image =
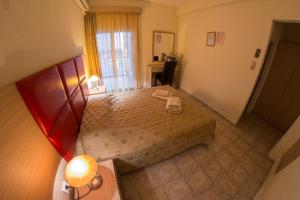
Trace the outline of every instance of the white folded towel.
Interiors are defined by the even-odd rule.
[[[168,90],[157,89],[152,93],[152,97],[158,98],[160,99],[167,100],[168,98],[171,94]]]
[[[182,111],[181,99],[178,97],[168,97],[166,107],[167,112],[172,113],[181,113]]]

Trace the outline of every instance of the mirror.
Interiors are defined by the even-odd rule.
[[[175,34],[174,32],[157,31],[153,31],[153,55],[152,57],[153,61],[164,61],[166,60],[166,56],[172,55],[174,54],[174,50]]]

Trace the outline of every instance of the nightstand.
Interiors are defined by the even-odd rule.
[[[88,194],[84,197],[80,199],[85,200],[121,200],[120,190],[119,190],[116,171],[114,165],[113,160],[106,160],[108,161],[98,162],[98,173],[102,176],[103,180],[102,186],[98,189],[97,190],[93,190]],[[86,185],[85,187],[78,188],[80,196],[84,194],[89,191],[89,189]],[[74,197],[77,198],[77,196]]]
[[[104,85],[100,85],[102,86],[98,86],[94,89],[89,89],[89,95],[95,95],[102,94],[106,93],[106,89]]]

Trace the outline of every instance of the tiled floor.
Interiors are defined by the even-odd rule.
[[[244,116],[237,125],[233,125],[228,121],[208,108],[202,105],[217,122],[216,133],[216,137],[208,146],[204,145],[200,145],[158,164],[133,172],[121,176],[121,186],[124,200],[225,200],[249,200],[253,198],[259,189],[266,177],[273,163],[268,159],[267,155],[271,148],[281,136],[281,133],[261,120],[252,115]]]

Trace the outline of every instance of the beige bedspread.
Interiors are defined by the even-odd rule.
[[[98,161],[110,159],[115,159],[117,166],[121,172],[126,172],[153,164],[164,160],[198,144],[207,143],[214,137],[215,121],[209,117],[194,98],[180,91],[174,89],[168,86],[157,87],[161,89],[166,89],[172,92],[174,96],[179,96],[182,102],[183,110],[182,114],[171,114],[165,111],[166,101],[154,98],[151,96],[155,88],[146,89],[106,95],[89,98],[82,121],[80,133],[77,145],[77,154],[86,153],[95,157]]]

